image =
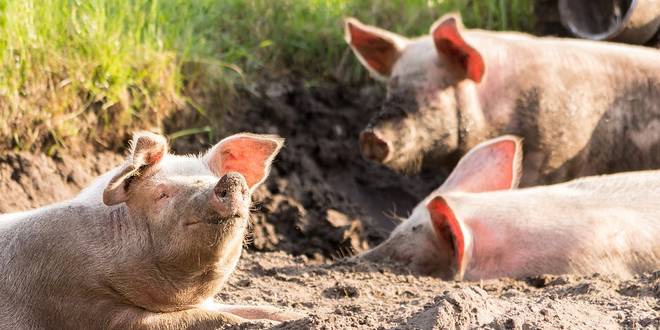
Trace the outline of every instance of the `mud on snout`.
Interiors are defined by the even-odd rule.
[[[360,148],[363,158],[382,165],[402,174],[410,175],[419,173],[423,168],[434,167],[438,164],[450,163],[456,158],[453,154],[457,150],[452,146],[456,143],[445,143],[444,141],[454,138],[448,134],[435,138],[423,128],[405,124],[390,127],[394,125],[373,125],[361,132],[359,139]]]
[[[361,133],[359,137],[359,143],[362,155],[366,159],[383,165],[395,171],[405,174],[416,174],[423,168],[447,162],[446,158],[453,155],[458,145],[457,119],[454,110],[453,115],[446,115],[447,111],[442,111],[439,105],[425,103],[421,104],[412,96],[417,94],[413,91],[409,91],[405,96],[401,96],[402,93],[391,93],[379,112],[371,119],[368,125]]]
[[[249,209],[251,201],[251,195],[246,180],[241,174],[235,172],[231,172],[222,176],[215,185],[201,195],[190,205],[192,213],[199,213],[184,224],[187,226],[195,226],[200,225],[217,227],[221,226],[223,227],[241,225],[249,219]]]

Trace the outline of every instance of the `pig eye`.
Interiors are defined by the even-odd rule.
[[[161,192],[158,198],[157,199],[157,200],[161,200],[165,198],[169,198],[170,197],[167,193],[163,192]]]

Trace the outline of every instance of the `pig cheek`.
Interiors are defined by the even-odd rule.
[[[430,104],[427,108],[420,112],[418,121],[424,124],[418,125],[417,135],[418,139],[417,143],[422,146],[429,154],[436,153],[435,157],[443,157],[448,155],[455,151],[458,147],[459,131],[456,103],[452,96],[444,94]]]
[[[413,240],[417,243],[411,249],[415,251],[415,255],[411,257],[412,267],[417,273],[425,275],[440,275],[444,270],[446,261],[442,258],[437,246],[431,241],[424,237],[417,237]]]

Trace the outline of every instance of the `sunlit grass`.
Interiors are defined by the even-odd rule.
[[[291,71],[309,79],[324,79],[337,76],[339,67],[353,81],[364,75],[343,43],[342,16],[355,16],[367,23],[374,24],[411,36],[426,33],[432,22],[447,11],[460,10],[467,27],[528,30],[531,26],[532,0],[492,1],[350,0],[198,0],[194,1],[174,0],[6,0],[0,3],[0,149],[56,150],[78,141],[92,141],[113,147],[125,138],[126,132],[138,128],[157,128],[174,111],[221,112],[231,107],[235,91],[243,83],[253,81],[264,74]]]

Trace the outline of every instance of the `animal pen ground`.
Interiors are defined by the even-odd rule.
[[[370,115],[364,106],[374,109],[379,101],[378,88],[366,87],[358,91],[334,85],[307,88],[299,81],[284,78],[262,85],[250,99],[249,110],[227,120],[228,131],[251,130],[292,136],[276,162],[268,182],[257,190],[252,230],[237,271],[216,298],[224,303],[269,304],[303,312],[308,317],[276,326],[266,323],[241,324],[240,329],[295,329],[398,328],[413,329],[486,327],[496,329],[544,328],[655,328],[660,326],[660,271],[624,281],[596,274],[592,276],[541,276],[522,280],[502,279],[477,282],[453,282],[412,274],[407,268],[394,265],[357,264],[343,258],[365,250],[385,238],[398,221],[394,214],[404,216],[416,202],[441,182],[442,178],[425,174],[415,177],[402,177],[368,163],[360,158],[355,137]],[[0,157],[0,174],[4,178],[0,184],[0,211],[5,212],[31,208],[72,196],[96,175],[121,162],[120,155],[113,153],[90,154],[80,157],[50,157],[15,152]],[[190,138],[175,141],[173,147],[178,153],[197,152],[207,143]]]
[[[597,274],[590,276],[541,276],[519,280],[501,279],[478,282],[455,282],[417,275],[400,266],[355,263],[346,257],[362,252],[382,241],[415,204],[443,181],[444,176],[425,172],[415,176],[402,176],[366,161],[360,156],[357,136],[379,106],[384,95],[383,87],[374,83],[355,83],[332,79],[312,82],[290,72],[262,78],[235,92],[239,103],[235,110],[223,114],[215,125],[215,136],[223,137],[236,132],[247,131],[280,135],[287,138],[286,145],[274,163],[270,178],[256,191],[251,230],[237,271],[216,298],[224,303],[251,304],[268,304],[299,311],[307,315],[302,319],[277,325],[257,322],[240,325],[239,329],[315,329],[378,328],[431,329],[484,327],[498,329],[555,328],[660,328],[660,271],[640,275],[632,279],[620,280]],[[71,150],[59,149],[51,155],[26,151],[3,151],[0,157],[0,213],[25,210],[71,197],[98,175],[121,163],[120,146],[112,146],[108,152],[96,142]],[[173,151],[180,154],[201,152],[213,143],[207,134],[184,135],[171,143]],[[188,123],[203,123],[209,117],[201,112],[175,113],[163,123],[164,132],[179,132]]]

